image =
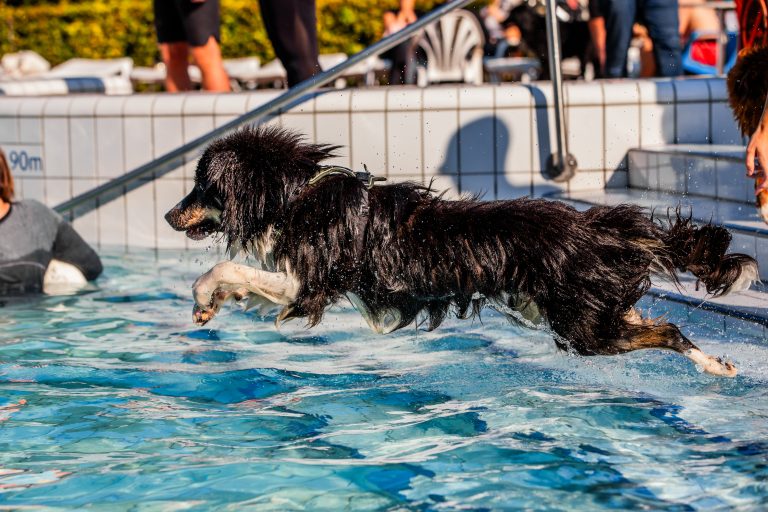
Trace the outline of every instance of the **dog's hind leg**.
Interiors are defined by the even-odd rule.
[[[669,323],[657,323],[649,319],[643,319],[636,310],[632,309],[624,316],[625,323],[617,338],[602,345],[595,350],[594,354],[613,355],[643,349],[661,349],[672,350],[685,356],[703,369],[707,373],[720,376],[734,377],[737,373],[735,365],[704,353],[700,349],[681,333],[676,325]]]

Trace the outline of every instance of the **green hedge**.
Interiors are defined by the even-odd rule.
[[[136,65],[152,65],[158,59],[151,5],[151,0],[92,0],[83,2],[23,7],[0,6],[0,54],[23,50],[35,50],[54,65],[74,57],[95,58],[133,57]],[[355,53],[379,39],[383,30],[382,19],[384,11],[397,9],[399,0],[317,0],[318,16],[319,44],[322,53],[341,52],[349,54]],[[222,0],[222,48],[225,57],[258,56],[265,62],[275,57],[262,23],[257,0]],[[418,0],[417,9],[427,11],[442,3],[434,0]]]

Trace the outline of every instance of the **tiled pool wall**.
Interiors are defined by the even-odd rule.
[[[303,132],[308,140],[342,145],[345,149],[335,163],[360,169],[365,163],[372,172],[397,180],[434,181],[434,187],[455,195],[466,192],[481,193],[488,199],[544,194],[556,190],[580,191],[627,186],[627,150],[678,142],[724,144],[743,143],[728,108],[723,78],[667,80],[572,82],[565,85],[570,150],[577,158],[580,172],[569,182],[561,185],[547,180],[541,171],[554,147],[555,126],[551,88],[548,83],[471,86],[437,86],[424,89],[401,87],[322,91],[269,121]],[[277,96],[277,91],[232,94],[146,94],[126,96],[81,96],[22,98],[0,97],[0,145],[9,154],[20,198],[34,198],[52,206],[148,162]],[[161,216],[192,187],[193,163],[146,184],[74,222],[86,239],[100,246],[183,248],[197,244],[168,228]]]

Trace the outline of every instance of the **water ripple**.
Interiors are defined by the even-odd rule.
[[[134,253],[107,257],[107,271],[98,288],[77,296],[30,299],[3,307],[0,322],[0,508],[78,510],[90,505],[106,510],[504,510],[508,509],[599,510],[761,510],[768,495],[768,346],[763,339],[729,339],[707,322],[690,326],[709,352],[730,354],[743,372],[733,381],[704,376],[675,354],[648,352],[609,358],[579,358],[558,352],[548,334],[519,330],[491,312],[479,323],[448,321],[446,328],[430,333],[408,329],[386,336],[371,335],[357,314],[346,308],[333,309],[319,327],[309,332],[294,322],[276,332],[272,320],[227,309],[205,330],[190,324],[189,283],[208,266],[189,257]]]

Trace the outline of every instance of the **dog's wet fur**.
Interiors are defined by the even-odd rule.
[[[676,272],[691,271],[713,296],[746,288],[757,276],[756,261],[744,254],[726,254],[731,238],[729,231],[713,225],[697,226],[676,211],[667,219],[653,219],[635,205],[599,206],[581,212],[562,202],[527,198],[484,202],[473,198],[448,201],[427,187],[411,182],[367,187],[355,177],[335,175],[308,186],[323,160],[333,156],[339,147],[304,143],[299,135],[279,128],[247,128],[211,143],[197,165],[194,190],[165,216],[171,226],[196,238],[218,233],[229,247],[242,247],[266,261],[277,271],[290,272],[297,282],[297,295],[283,310],[279,318],[305,317],[311,326],[318,323],[329,306],[347,296],[379,332],[389,332],[425,318],[429,329],[436,329],[450,312],[461,318],[475,317],[486,304],[519,321],[546,321],[558,347],[584,355],[617,354],[644,348],[670,349],[686,355],[700,365],[703,357],[716,361],[714,374],[735,375],[733,366],[702,354],[672,323],[642,318],[633,307],[649,288],[651,272],[676,280]]]

